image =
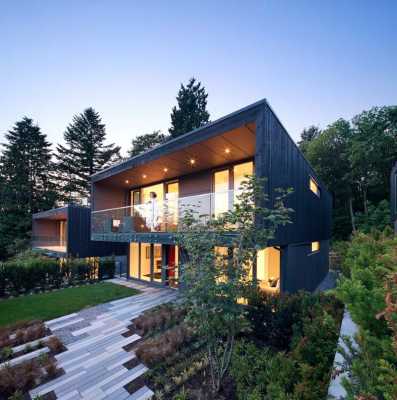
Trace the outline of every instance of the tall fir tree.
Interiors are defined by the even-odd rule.
[[[28,244],[31,228],[32,213],[48,209],[54,206],[57,198],[56,188],[53,179],[54,164],[52,158],[51,144],[46,140],[46,135],[41,132],[39,126],[33,124],[33,119],[25,117],[20,121],[16,122],[15,126],[5,135],[6,141],[4,145],[0,160],[0,257],[4,258],[13,254],[18,248]]]
[[[182,83],[180,89],[176,98],[178,105],[173,107],[171,115],[171,128],[168,130],[172,138],[177,137],[192,130],[204,125],[209,122],[210,115],[207,110],[207,99],[208,95],[201,83],[194,78],[191,78],[185,87]]]
[[[156,130],[151,133],[140,135],[132,140],[132,146],[128,153],[130,157],[132,157],[142,153],[160,144],[164,143],[167,139],[166,135],[162,134],[160,130]]]
[[[62,199],[66,202],[84,203],[89,200],[90,188],[90,176],[120,159],[120,147],[113,144],[105,144],[106,134],[105,126],[102,122],[99,114],[94,109],[90,107],[80,114],[74,116],[73,121],[66,129],[64,134],[65,146],[61,145],[57,145],[57,155],[58,163],[57,167],[60,180],[62,183]]]

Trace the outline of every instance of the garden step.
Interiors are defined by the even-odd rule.
[[[29,360],[37,357],[42,354],[47,353],[50,351],[47,347],[42,348],[20,356],[7,361],[0,364],[0,368],[1,368],[6,365],[12,366],[17,365]]]
[[[84,318],[78,318],[71,321],[62,322],[53,326],[54,325],[52,325],[48,327],[52,330],[50,331],[55,331],[65,327],[68,326],[84,321]]]
[[[138,390],[125,399],[128,400],[146,400],[151,398],[154,394],[155,393],[146,386],[144,386]]]
[[[25,349],[26,346],[36,347],[39,343],[40,342],[45,342],[49,340],[51,338],[55,336],[53,335],[49,335],[44,337],[43,337],[30,342],[25,343],[14,347],[12,349],[13,353],[16,353]]]
[[[49,326],[53,324],[55,324],[59,322],[66,321],[64,320],[69,319],[78,316],[78,313],[74,313],[70,314],[53,319],[45,322],[46,325]]]

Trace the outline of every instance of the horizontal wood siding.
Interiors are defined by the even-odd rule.
[[[96,182],[92,184],[91,199],[91,210],[102,210],[112,208],[116,208],[125,206],[128,200],[128,192],[124,188],[120,188],[112,186],[109,182]]]
[[[289,197],[286,204],[294,210],[291,219],[293,223],[279,229],[271,245],[285,245],[289,243],[298,243],[329,239],[331,235],[331,221],[332,201],[331,197],[297,147],[270,108],[266,107],[258,116],[256,133],[257,143],[255,161],[256,175],[268,178],[266,189],[270,195],[270,205],[274,198],[274,188],[292,188],[294,192]],[[321,190],[320,198],[313,193],[309,187],[310,175],[316,180]]]
[[[186,176],[179,178],[179,197],[183,197],[196,195],[200,194],[211,193],[212,191],[212,172],[209,170]]]
[[[282,291],[292,293],[302,289],[310,291],[315,290],[320,283],[325,277],[327,275],[329,262],[329,240],[320,241],[320,251],[313,253],[311,251],[311,244],[291,245],[285,247],[282,251],[282,268],[281,272],[282,286]]]

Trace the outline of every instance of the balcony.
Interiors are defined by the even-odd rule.
[[[225,192],[207,193],[193,196],[168,198],[162,201],[152,200],[144,204],[103,210],[93,211],[91,215],[91,240],[130,241],[137,234],[176,233],[179,228],[179,222],[188,210],[193,210],[197,217],[203,222],[207,219],[225,212],[232,208],[237,195],[237,191],[230,190]]]
[[[32,248],[38,249],[45,250],[56,253],[67,253],[67,244],[66,240],[63,239],[50,236],[33,236],[32,239]]]

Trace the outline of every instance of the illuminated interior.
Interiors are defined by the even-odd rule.
[[[320,250],[320,242],[318,241],[314,241],[316,242],[312,242],[311,245],[311,250],[312,252],[316,252]]]
[[[134,278],[139,279],[139,243],[130,243],[130,263],[129,268],[130,276]]]
[[[153,245],[154,249],[154,253],[153,272],[153,281],[160,282],[162,281],[162,245],[160,244],[155,244]]]
[[[141,253],[140,262],[141,272],[141,276],[140,278],[144,280],[149,281],[151,280],[150,261],[150,251],[151,245],[148,243],[141,243]]]
[[[234,197],[234,201],[236,204],[238,195],[241,189],[241,186],[242,182],[246,180],[246,175],[250,176],[254,174],[253,167],[253,162],[251,161],[249,162],[248,162],[236,165],[233,168],[233,175]]]
[[[310,190],[314,193],[319,197],[320,197],[320,189],[318,185],[315,180],[311,177],[310,176],[309,187],[310,185]]]
[[[229,187],[229,171],[227,168],[226,170],[218,171],[214,173],[214,214],[216,218],[221,214],[227,212],[229,208],[229,191],[228,193]]]
[[[258,250],[257,261],[257,278],[261,289],[266,291],[273,292],[278,292],[280,289],[280,251],[273,247],[268,247],[259,251]]]

